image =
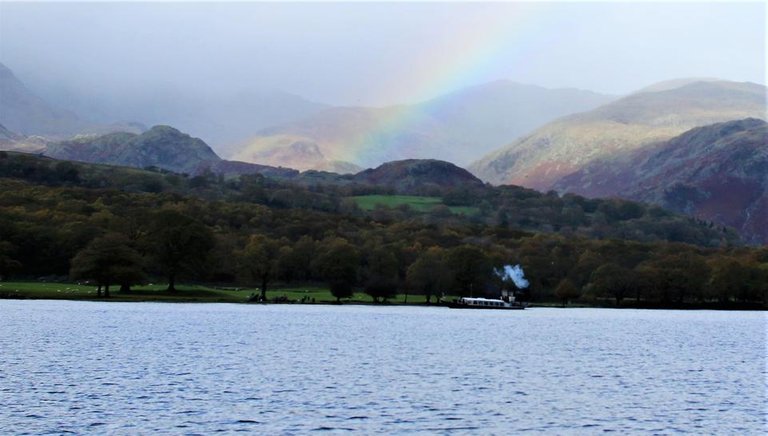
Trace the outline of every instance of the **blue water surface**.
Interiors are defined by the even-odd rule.
[[[300,434],[316,431],[375,433],[504,434],[525,431],[562,434],[629,433],[763,434],[766,430],[766,318],[763,312],[743,312],[534,308],[523,311],[470,311],[431,307],[123,303],[0,300],[0,433],[206,434],[241,431],[268,434]]]

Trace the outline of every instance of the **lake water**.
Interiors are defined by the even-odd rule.
[[[665,311],[535,308],[523,311],[474,311],[411,307],[124,303],[0,300],[0,433],[204,434],[241,431],[267,434],[349,430],[364,433],[459,433],[506,434],[524,431],[588,434],[605,432],[759,434],[766,431],[766,318],[761,312]]]

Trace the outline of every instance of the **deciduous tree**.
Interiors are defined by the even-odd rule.
[[[168,277],[168,291],[176,291],[175,285],[177,277],[184,272],[198,272],[215,243],[212,232],[209,228],[186,214],[170,209],[158,212],[153,218],[151,229],[147,238],[150,250],[157,264]]]
[[[104,297],[110,297],[110,284],[135,283],[143,278],[141,257],[130,245],[129,241],[123,234],[109,233],[96,238],[92,241],[72,259],[71,264],[70,276],[74,279],[94,279],[98,287],[98,296],[101,296],[101,287],[104,287]]]
[[[419,256],[414,263],[411,264],[407,271],[407,282],[409,286],[421,292],[425,295],[427,304],[431,303],[431,299],[437,292],[448,290],[453,280],[453,274],[448,264],[445,250],[438,247],[431,247]]]
[[[357,279],[357,272],[360,261],[360,255],[357,249],[345,239],[341,238],[333,238],[324,240],[319,243],[318,253],[313,262],[313,268],[320,277],[328,283],[331,293],[339,302],[341,298],[348,298],[352,296],[354,292],[354,285]]]
[[[261,294],[260,301],[266,301],[266,294],[268,285],[276,276],[278,272],[278,256],[280,249],[280,242],[263,235],[252,235],[244,249],[240,251],[237,255],[241,271],[245,273],[249,278],[259,281]]]

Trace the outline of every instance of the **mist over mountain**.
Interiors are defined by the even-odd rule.
[[[120,123],[113,120],[105,120],[101,122],[96,122],[91,119],[79,117],[68,105],[58,106],[41,97],[30,89],[6,66],[0,63],[0,121],[7,130],[22,135],[27,139],[15,141],[15,149],[30,151],[37,151],[49,140],[59,140],[79,134],[101,134],[120,131],[139,133],[146,130],[146,126],[136,122],[126,122]],[[6,143],[3,147],[10,149],[10,145]]]
[[[73,112],[54,107],[31,91],[14,74],[8,67],[0,63],[0,121],[8,130],[25,135],[38,135],[65,136],[77,133],[87,128],[88,124],[76,116]]]
[[[591,109],[609,101],[615,97],[574,89],[551,89],[505,81],[498,81],[484,85],[468,88],[418,104],[377,108],[363,107],[334,107],[326,109],[299,121],[261,130],[251,141],[233,156],[239,160],[269,164],[290,166],[300,169],[324,169],[332,162],[346,162],[365,167],[372,167],[387,161],[413,158],[424,159],[436,157],[459,164],[467,164],[478,156],[562,115]]]
[[[20,151],[30,153],[37,153],[43,151],[46,145],[46,141],[40,137],[30,137],[16,133],[11,131],[1,124],[0,125],[0,150],[5,150]]]
[[[667,82],[653,91],[635,93],[590,111],[561,118],[498,150],[473,163],[468,169],[485,181],[498,184],[515,184],[545,190],[553,188],[559,179],[579,170],[591,162],[634,150],[655,142],[669,139],[692,128],[709,124],[752,117],[762,119],[766,118],[766,87],[758,84],[723,81],[685,81]]]
[[[82,117],[104,123],[111,123],[117,120],[134,120],[146,125],[170,125],[204,140],[223,156],[231,156],[235,147],[252,137],[255,132],[269,126],[291,122],[313,114],[329,106],[324,104],[312,102],[296,95],[276,90],[262,89],[253,89],[234,92],[230,90],[219,91],[211,87],[193,90],[183,90],[171,85],[154,85],[143,89],[114,89],[92,94],[90,90],[72,90],[51,86],[42,86],[46,99],[66,106]]]

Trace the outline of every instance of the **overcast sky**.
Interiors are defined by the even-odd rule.
[[[503,79],[551,87],[574,87],[615,94],[626,93],[658,81],[681,77],[711,77],[765,83],[766,3],[491,3],[389,3],[304,3],[84,3],[0,3],[0,60],[26,80],[38,86],[59,87],[90,92],[133,93],[168,87],[182,93],[233,93],[248,89],[279,89],[324,103],[378,105],[421,100],[474,84]]]

